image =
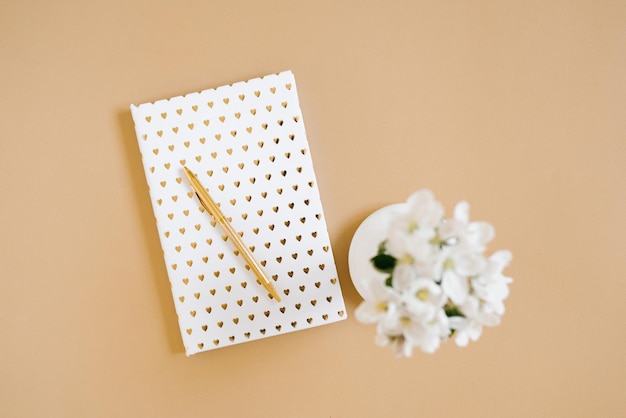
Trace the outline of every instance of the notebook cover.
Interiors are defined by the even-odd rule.
[[[293,74],[286,72],[131,107],[135,127],[186,355],[335,322],[347,317],[315,176]],[[221,208],[281,295],[282,302],[271,299],[220,226],[204,210],[191,188],[183,172],[184,165],[191,169]]]

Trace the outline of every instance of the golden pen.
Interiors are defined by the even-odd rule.
[[[186,166],[183,166],[186,175],[195,193],[203,206],[208,212],[220,225],[224,229],[228,236],[244,258],[261,283],[272,296],[275,299],[280,302],[281,300],[276,290],[270,280],[262,270],[260,265],[254,258],[251,252],[241,239],[217,205],[213,200],[197,178]]]

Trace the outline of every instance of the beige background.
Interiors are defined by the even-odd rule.
[[[197,416],[322,417],[439,416],[446,417],[625,416],[626,340],[623,328],[626,311],[626,194],[626,4],[622,1],[370,1],[262,2],[204,1],[5,1],[0,2],[0,173],[2,180],[0,216],[2,283],[0,290],[0,417],[156,417]],[[128,105],[226,84],[288,69],[294,72],[350,319],[341,323],[196,355],[184,356]],[[473,219],[491,221],[498,234],[490,249],[509,248],[515,257],[507,273],[515,278],[502,325],[486,331],[479,341],[462,350],[449,342],[433,355],[418,353],[403,361],[373,344],[374,328],[356,323],[353,312],[360,301],[347,270],[348,244],[358,224],[377,207],[404,200],[413,190],[429,187],[450,211],[458,199],[471,202]]]

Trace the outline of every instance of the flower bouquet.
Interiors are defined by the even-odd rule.
[[[387,216],[387,222],[375,222],[380,230],[378,236],[380,241],[371,246],[372,250],[368,277],[352,277],[362,283],[359,290],[364,299],[354,313],[358,321],[367,324],[376,324],[376,344],[383,346],[391,346],[398,356],[410,357],[415,346],[428,353],[436,351],[442,342],[453,337],[458,346],[466,346],[470,340],[475,341],[481,336],[483,326],[497,326],[505,310],[503,302],[509,294],[508,286],[512,279],[503,275],[503,270],[511,261],[511,253],[503,249],[485,257],[486,244],[494,238],[494,228],[486,222],[469,222],[469,205],[465,202],[457,203],[452,218],[445,218],[443,207],[428,190],[420,190],[411,195],[405,204],[394,205],[393,213]],[[350,262],[352,275],[355,255],[351,246]]]

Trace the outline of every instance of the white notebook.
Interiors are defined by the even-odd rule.
[[[135,127],[183,341],[187,355],[249,341],[332,323],[347,317],[309,149],[293,73],[286,72],[131,107]],[[281,295],[281,302],[271,299],[225,233],[204,209],[193,192],[183,172],[183,164],[191,169],[221,208]]]

